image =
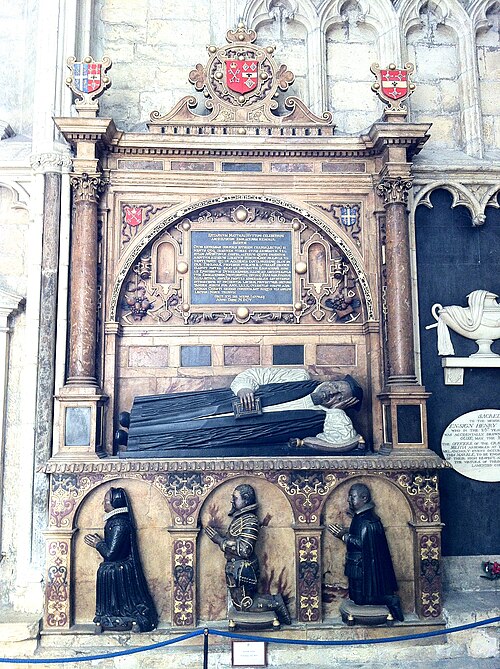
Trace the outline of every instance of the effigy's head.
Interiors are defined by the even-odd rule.
[[[316,405],[321,405],[329,408],[350,400],[354,400],[351,406],[359,411],[363,397],[363,389],[352,376],[347,375],[342,379],[329,381],[319,384],[311,394],[311,398]]]
[[[234,489],[232,496],[232,506],[229,515],[233,515],[237,511],[256,504],[256,496],[254,488],[248,484],[241,484]]]
[[[349,506],[351,511],[355,511],[367,504],[371,502],[371,493],[369,487],[362,483],[354,483],[349,490],[348,497]]]
[[[126,491],[122,488],[115,488],[111,487],[108,491],[105,496],[105,511],[110,511],[114,509],[123,508],[128,508],[129,504],[128,501],[128,497]],[[111,507],[106,509],[106,505],[107,506]]]

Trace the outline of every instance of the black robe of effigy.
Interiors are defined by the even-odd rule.
[[[348,534],[345,540],[347,551],[345,571],[349,584],[349,596],[354,603],[359,605],[372,604],[388,604],[391,597],[398,588],[394,570],[384,529],[380,519],[371,507],[355,515],[351,523]]]
[[[325,412],[316,410],[300,410],[272,412],[240,419],[234,418],[232,402],[236,398],[230,388],[177,393],[135,398],[131,413],[127,450],[120,452],[120,457],[125,458],[201,456],[205,457],[291,454],[287,443],[289,439],[316,435],[323,430]],[[315,380],[305,380],[261,385],[254,393],[261,401],[263,407],[279,404],[304,397],[312,392],[320,382]],[[300,448],[295,454],[321,454],[317,449]]]
[[[141,632],[151,631],[157,626],[158,616],[145,579],[141,564],[136,541],[135,531],[129,513],[125,512],[113,516],[107,520],[104,529],[104,539],[95,546],[104,559],[98,569],[96,583],[96,614],[93,621],[104,629],[117,630],[130,630],[133,623],[137,624]]]

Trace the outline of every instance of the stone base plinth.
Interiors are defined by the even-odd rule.
[[[371,605],[361,606],[357,605],[350,599],[345,601],[340,605],[339,609],[343,622],[350,626],[357,625],[381,625],[385,624],[391,626],[394,624],[394,619],[385,605]]]

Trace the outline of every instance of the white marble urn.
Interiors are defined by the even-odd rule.
[[[491,345],[493,341],[500,338],[500,305],[497,300],[498,295],[485,290],[477,290],[470,293],[467,297],[468,303],[467,307],[453,305],[444,307],[438,303],[432,305],[431,312],[437,323],[430,325],[425,329],[437,327],[438,333],[438,354],[444,356],[455,355],[449,332],[449,328],[463,337],[476,341],[479,350],[468,357],[500,357],[499,355],[491,351]]]

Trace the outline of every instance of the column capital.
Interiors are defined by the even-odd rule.
[[[408,198],[408,194],[414,184],[411,178],[398,176],[398,177],[383,177],[376,188],[378,195],[384,199],[384,206],[396,203],[407,204]]]
[[[71,170],[72,164],[72,157],[67,153],[62,153],[53,151],[55,152],[44,152],[30,156],[30,160],[31,166],[35,173],[42,174],[49,172],[60,173],[67,173]]]
[[[79,175],[72,175],[70,180],[74,195],[75,201],[80,201],[97,202],[99,195],[105,187],[105,181],[100,174],[91,174],[83,173]]]

